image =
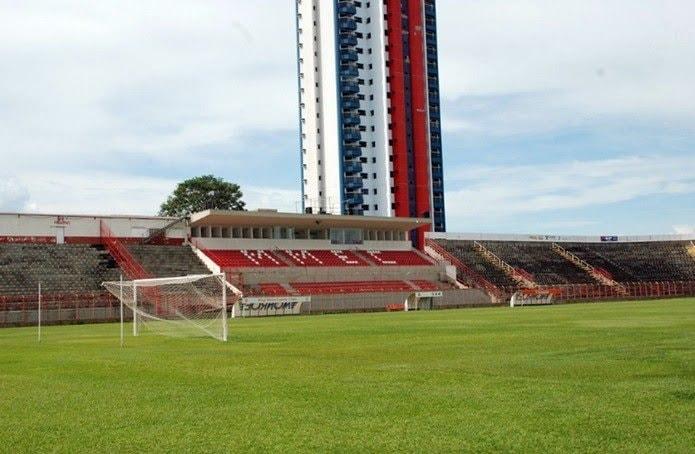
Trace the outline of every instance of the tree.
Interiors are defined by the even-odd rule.
[[[163,216],[175,216],[180,217],[208,209],[233,210],[242,211],[246,208],[242,198],[243,194],[238,185],[212,175],[204,175],[180,182],[174,191],[165,202],[161,204],[159,214]]]

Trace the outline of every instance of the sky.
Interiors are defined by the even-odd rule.
[[[295,22],[293,0],[258,0],[251,2],[216,0],[34,0],[27,2],[0,0],[0,212],[154,214],[178,181],[209,172],[241,185],[248,208],[300,209],[300,192]],[[447,227],[452,232],[592,234],[695,233],[695,27],[695,1],[681,0],[437,0]]]

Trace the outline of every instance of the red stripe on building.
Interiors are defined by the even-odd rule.
[[[401,0],[387,0],[387,12],[389,72],[390,89],[389,94],[391,113],[391,133],[394,177],[393,181],[395,210],[395,217],[410,217],[408,187],[408,149],[406,129],[404,62],[404,54],[402,42],[403,33],[401,11]]]
[[[408,5],[411,94],[411,110],[414,156],[416,211],[415,216],[420,217],[432,217],[430,179],[429,133],[427,97],[427,78],[425,52],[424,19],[423,0],[408,0]],[[418,247],[422,248],[424,244],[424,233],[431,229],[426,226],[418,229]]]

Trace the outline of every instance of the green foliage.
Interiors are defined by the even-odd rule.
[[[238,184],[231,183],[212,175],[204,175],[186,180],[178,184],[175,190],[161,206],[159,214],[163,216],[185,216],[208,209],[231,210],[244,210],[245,204],[242,200],[243,195]]]
[[[207,338],[168,338],[148,334],[126,338],[126,348],[119,348],[118,324],[44,327],[42,344],[37,344],[33,328],[0,329],[0,438],[3,452],[295,452],[299,451],[334,452],[691,452],[695,443],[695,298],[663,301],[587,304],[526,308],[471,309],[408,313],[382,313],[231,320],[230,341],[226,344]]]

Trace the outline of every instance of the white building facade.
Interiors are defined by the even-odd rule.
[[[436,24],[433,0],[296,0],[303,206],[306,211],[345,214],[432,218],[435,230],[444,231],[444,216],[439,109],[438,76],[436,72]]]

